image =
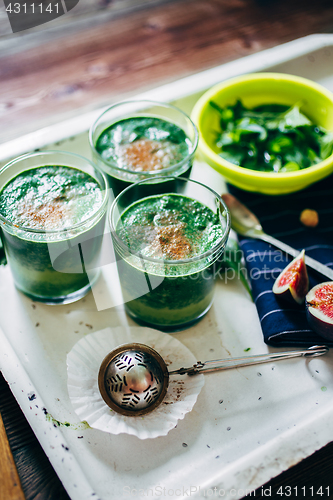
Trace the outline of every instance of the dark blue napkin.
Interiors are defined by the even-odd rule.
[[[233,194],[251,210],[259,219],[265,232],[299,250],[305,249],[307,255],[333,268],[333,175],[315,184],[304,190],[287,195],[275,196],[261,195],[243,191],[228,184],[228,191]],[[262,328],[265,343],[276,347],[289,346],[305,347],[317,344],[325,344],[333,346],[333,342],[329,342],[318,335],[309,327],[306,317],[304,305],[291,304],[276,298],[271,289],[275,280],[281,271],[292,259],[270,245],[261,241],[243,237],[239,237],[239,242],[245,258],[248,276],[251,283],[253,296],[258,312]],[[305,227],[300,221],[300,214],[305,208],[315,209],[319,215],[319,224],[314,228]],[[311,289],[317,283],[331,281],[307,267]]]

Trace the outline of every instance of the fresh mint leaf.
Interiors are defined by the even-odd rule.
[[[313,123],[301,111],[301,101],[290,107],[278,104],[267,104],[251,109],[245,108],[239,99],[234,105],[223,108],[213,101],[209,103],[220,115],[221,132],[217,134],[216,145],[219,150],[219,155],[233,164],[258,171],[273,172],[290,172],[305,168],[318,163],[333,153],[333,132],[328,132],[323,128]]]
[[[6,265],[7,263],[6,257],[2,243],[1,238],[0,241],[0,265]]]
[[[226,272],[230,269],[232,269],[237,277],[239,278],[252,299],[252,293],[248,281],[244,272],[243,257],[243,253],[239,246],[237,241],[230,237],[227,242],[223,256],[221,265],[221,269]]]
[[[320,157],[322,160],[325,159],[332,154],[333,150],[333,132],[329,132],[319,138],[320,152]]]

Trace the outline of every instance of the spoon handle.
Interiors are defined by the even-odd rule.
[[[299,253],[299,251],[275,238],[274,237],[262,232],[255,237],[273,245],[291,256],[296,257]],[[333,270],[327,266],[310,257],[305,254],[305,261],[306,265],[310,267],[324,276],[333,281]]]
[[[264,232],[260,223],[257,217],[242,203],[234,196],[228,193],[221,195],[231,214],[231,222],[232,228],[235,232],[244,236],[264,241],[271,244],[277,248],[294,257],[298,255],[299,251]],[[331,280],[333,280],[333,270],[312,258],[305,255],[305,264]]]
[[[313,346],[308,349],[273,353],[224,359],[201,362],[199,361],[189,368],[181,368],[177,370],[169,372],[169,375],[178,374],[183,374],[194,375],[198,373],[229,369],[233,368],[258,364],[303,356],[304,357],[316,357],[327,353],[329,349],[327,346]]]

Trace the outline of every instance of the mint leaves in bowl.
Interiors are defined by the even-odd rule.
[[[333,173],[333,94],[321,86],[309,80],[295,76],[275,73],[258,73],[246,75],[229,80],[214,87],[204,94],[195,105],[192,116],[199,128],[200,138],[199,148],[207,162],[224,176],[226,180],[242,189],[269,194],[282,194],[297,191]]]

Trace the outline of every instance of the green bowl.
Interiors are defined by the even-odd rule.
[[[241,99],[245,107],[252,108],[260,105],[276,103],[291,106],[302,100],[302,111],[313,123],[321,126],[328,130],[333,132],[333,94],[322,86],[305,78],[279,73],[253,73],[230,79],[211,88],[198,100],[192,112],[192,119],[198,128],[200,137],[199,144],[199,150],[206,162],[224,176],[228,182],[244,190],[273,195],[285,194],[301,190],[312,184],[326,177],[333,172],[333,154],[323,161],[310,167],[293,172],[281,173],[255,171],[232,164],[218,155],[218,149],[215,144],[216,132],[220,127],[218,114],[210,105],[208,101],[212,100],[222,107],[235,104],[236,100]]]

